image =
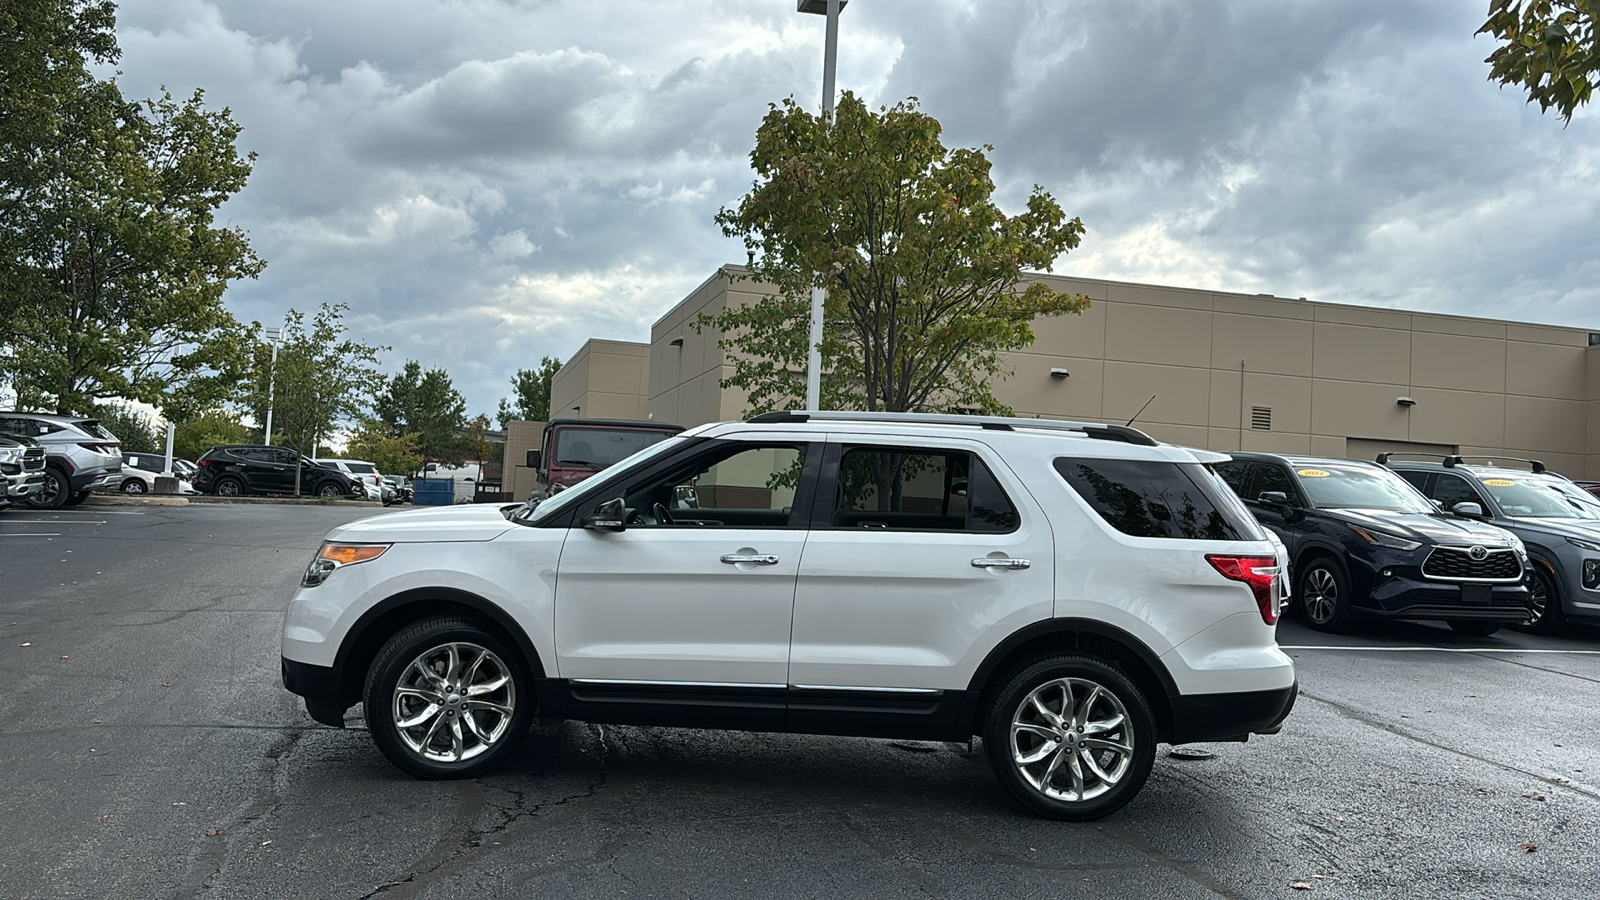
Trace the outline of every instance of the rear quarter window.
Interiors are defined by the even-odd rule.
[[[1259,539],[1256,530],[1240,519],[1240,511],[1211,493],[1221,489],[1198,464],[1187,465],[1162,461],[1070,458],[1057,458],[1053,464],[1060,476],[1086,501],[1105,522],[1123,534],[1140,537],[1240,541]]]

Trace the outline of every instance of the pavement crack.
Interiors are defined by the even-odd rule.
[[[1174,858],[1153,844],[1117,825],[1106,824],[1095,827],[1109,837],[1151,858],[1163,867],[1216,894],[1229,900],[1246,900],[1246,895],[1231,888],[1199,869],[1191,862]]]
[[[263,790],[236,810],[233,815],[217,823],[216,831],[220,834],[201,838],[200,850],[192,861],[183,888],[175,897],[193,897],[208,892],[216,876],[220,874],[230,851],[238,838],[253,825],[274,815],[282,804],[281,781],[285,779],[284,767],[305,732],[301,730],[287,732],[267,748],[265,755],[268,765],[264,766],[266,786]]]

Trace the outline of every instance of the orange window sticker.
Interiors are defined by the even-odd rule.
[[[1506,486],[1512,486],[1516,483],[1512,480],[1497,478],[1492,479],[1484,479],[1482,483],[1486,485],[1499,487]]]
[[[1304,477],[1328,477],[1331,475],[1328,471],[1317,469],[1302,469],[1297,471],[1297,474]]]

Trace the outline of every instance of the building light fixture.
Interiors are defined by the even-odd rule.
[[[1070,377],[1070,372],[1065,368],[1050,368],[1049,374],[1052,379],[1065,379]]]
[[[1401,396],[1397,398],[1396,402],[1398,406],[1409,408],[1416,405],[1416,401],[1411,396]]]

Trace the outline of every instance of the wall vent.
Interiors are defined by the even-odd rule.
[[[1254,406],[1251,410],[1251,426],[1251,430],[1267,431],[1271,430],[1272,409],[1269,407]]]

